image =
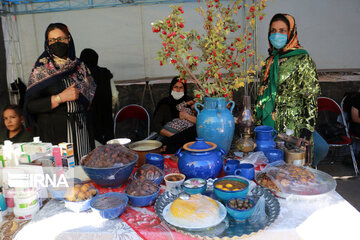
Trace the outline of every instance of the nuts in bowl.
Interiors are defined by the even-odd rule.
[[[79,212],[84,211],[90,209],[90,201],[93,197],[97,195],[98,191],[95,188],[88,184],[77,184],[73,187],[68,189],[66,193],[65,192],[65,197],[64,201],[65,203],[65,207],[75,212]]]

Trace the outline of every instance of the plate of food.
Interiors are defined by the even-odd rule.
[[[237,238],[250,235],[264,229],[275,221],[279,215],[280,209],[280,205],[276,197],[269,190],[258,185],[254,187],[251,192],[251,196],[256,203],[263,195],[265,200],[265,209],[264,209],[266,217],[260,217],[261,214],[255,214],[254,217],[248,219],[243,222],[238,222],[227,213],[226,216],[221,222],[216,225],[212,224],[207,225],[209,226],[213,225],[212,227],[202,228],[194,228],[192,225],[191,228],[187,228],[182,224],[178,224],[175,222],[170,223],[168,218],[165,218],[170,210],[165,210],[165,208],[169,208],[173,202],[178,199],[183,193],[176,194],[166,191],[161,194],[160,195],[155,203],[155,212],[160,219],[162,221],[167,224],[170,228],[176,231],[195,238],[204,239],[228,239]],[[216,197],[212,191],[207,191],[204,195]],[[226,209],[221,209],[218,221],[222,218],[221,212],[225,213]]]
[[[168,204],[163,210],[162,214],[165,220],[172,225],[176,227],[191,230],[204,230],[202,229],[213,227],[221,223],[225,218],[227,214],[227,211],[223,204],[218,201],[211,198],[207,196],[199,194],[193,194],[186,199],[178,198],[174,201]]]
[[[317,197],[328,193],[336,189],[336,181],[328,174],[318,170],[306,167],[301,167],[288,164],[279,166],[273,167],[257,174],[255,178],[256,183],[262,186],[271,190],[276,196],[286,198],[290,196],[308,197]]]

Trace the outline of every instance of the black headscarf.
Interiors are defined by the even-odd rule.
[[[176,106],[180,103],[184,101],[189,101],[190,99],[187,95],[187,84],[182,82],[181,83],[183,84],[184,88],[184,96],[181,98],[177,100],[174,99],[171,94],[173,88],[176,83],[179,82],[179,76],[177,76],[173,78],[170,84],[169,95],[169,96],[163,99],[158,103],[156,108],[154,114],[155,115],[158,109],[164,104],[169,105],[172,119],[180,117],[179,116],[179,112],[176,108]]]

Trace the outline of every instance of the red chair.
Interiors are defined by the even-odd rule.
[[[146,109],[143,107],[139,105],[135,104],[130,104],[120,109],[117,113],[114,119],[114,137],[116,134],[116,130],[117,124],[118,124],[125,120],[130,119],[137,119],[142,121],[146,124],[147,132],[147,136],[149,136],[150,132],[150,117]]]
[[[355,172],[357,176],[359,172],[356,160],[352,145],[352,141],[350,137],[344,113],[339,105],[332,99],[328,97],[319,97],[318,100],[318,109],[319,113],[322,111],[328,111],[340,116],[343,123],[344,123],[345,129],[345,134],[346,135],[342,136],[342,141],[330,142],[326,142],[328,143],[330,148],[334,148],[335,150],[333,156],[334,158],[337,149],[341,147],[349,147],[350,152]]]

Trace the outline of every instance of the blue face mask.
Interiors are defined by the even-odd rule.
[[[269,39],[274,48],[279,49],[283,48],[287,42],[287,36],[288,35],[279,33],[275,33],[270,35]]]

